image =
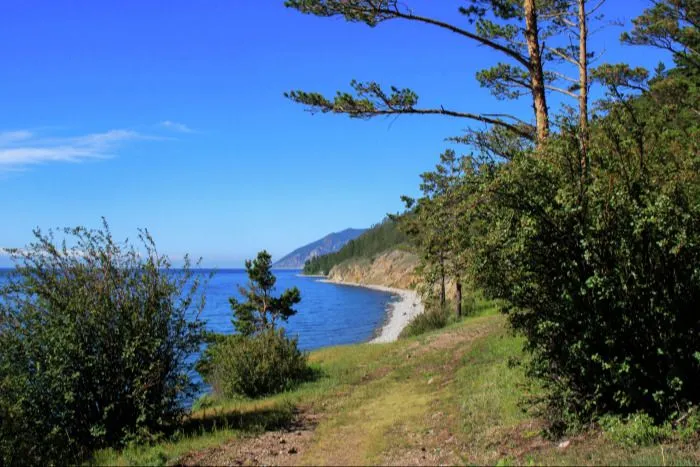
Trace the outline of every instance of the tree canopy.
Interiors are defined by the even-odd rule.
[[[286,321],[297,312],[293,307],[301,301],[300,291],[295,287],[286,290],[279,296],[273,296],[276,282],[276,278],[271,270],[271,255],[263,249],[254,260],[246,260],[245,267],[249,280],[248,287],[239,287],[239,292],[247,300],[243,302],[233,297],[229,299],[234,315],[233,323],[238,332],[244,335],[251,335],[267,329],[274,329],[276,321]]]

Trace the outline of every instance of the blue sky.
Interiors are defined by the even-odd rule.
[[[283,0],[190,1],[101,1],[5,1],[0,8],[0,208],[0,247],[19,247],[30,241],[33,227],[97,226],[104,215],[118,238],[133,237],[137,227],[148,227],[162,251],[177,259],[185,252],[204,257],[206,266],[237,266],[264,247],[278,258],[296,247],[347,227],[366,227],[401,209],[400,194],[416,195],[420,173],[431,168],[446,145],[443,138],[458,134],[470,122],[439,117],[406,117],[365,121],[330,115],[312,115],[282,97],[290,88],[329,92],[345,89],[352,78],[414,88],[425,106],[443,105],[470,112],[517,111],[527,116],[527,103],[498,102],[476,84],[473,72],[497,62],[492,52],[450,33],[396,20],[373,29],[341,20],[309,17],[283,7]],[[597,33],[592,46],[606,50],[604,60],[652,67],[663,57],[653,50],[619,46],[620,27]],[[462,23],[456,11],[461,1],[412,1],[415,11]],[[605,9],[609,19],[628,21],[649,4],[642,0],[609,0]]]

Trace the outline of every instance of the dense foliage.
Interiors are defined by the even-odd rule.
[[[226,397],[234,397],[242,395],[249,397],[259,397],[284,391],[309,378],[310,372],[306,355],[298,349],[297,339],[287,337],[283,329],[267,329],[254,336],[231,335],[219,337],[209,353],[208,372],[204,373],[207,381],[217,393]]]
[[[504,164],[473,157],[463,157],[460,177],[450,182],[451,190],[436,194],[429,189],[408,221],[424,244],[431,239],[441,239],[445,248],[439,251],[423,250],[424,259],[437,266],[465,257],[463,276],[492,297],[508,301],[511,325],[527,337],[526,347],[531,353],[530,370],[549,390],[543,407],[555,430],[608,413],[627,415],[643,411],[659,422],[674,417],[700,401],[696,388],[700,383],[700,189],[700,128],[698,83],[693,74],[679,70],[661,74],[647,84],[644,73],[624,67],[605,67],[594,74],[609,87],[609,98],[600,102],[598,115],[589,128],[587,172],[582,175],[580,134],[576,121],[564,116],[559,123],[560,131],[538,150],[517,153]],[[415,219],[453,216],[456,228],[434,230],[428,222],[415,223]],[[453,236],[463,237],[463,247],[451,252],[448,243]],[[446,177],[445,156],[432,178]]]
[[[646,96],[613,105],[608,115],[592,126],[590,178],[582,188],[579,173],[570,169],[577,161],[577,139],[571,129],[564,131],[534,157],[521,158],[503,167],[490,189],[490,229],[481,243],[475,276],[477,283],[493,296],[507,299],[512,304],[511,319],[514,328],[524,333],[533,356],[531,370],[550,390],[549,409],[554,421],[567,422],[609,412],[626,414],[642,411],[661,421],[700,401],[696,388],[700,385],[700,214],[700,121],[689,106],[698,105],[697,91],[688,89],[681,101],[665,102],[668,82],[662,79]]]
[[[511,303],[510,323],[527,337],[526,348],[533,354],[529,369],[549,390],[544,408],[556,429],[606,413],[629,415],[640,412],[649,415],[658,422],[678,417],[692,405],[700,404],[700,312],[700,124],[697,55],[683,43],[664,42],[681,51],[675,56],[680,68],[665,73],[661,68],[656,77],[647,83],[647,71],[622,65],[603,65],[592,75],[608,88],[608,98],[599,102],[598,118],[592,122],[586,148],[589,161],[584,172],[580,128],[567,117],[561,117],[560,132],[536,152],[499,166],[495,177],[483,177],[482,192],[488,200],[470,213],[472,219],[485,219],[487,227],[478,243],[473,275],[475,282],[493,296],[507,299]],[[640,26],[684,2],[661,2],[636,21],[635,40],[642,42],[645,32]],[[697,23],[699,10],[690,6],[691,21]],[[655,39],[663,34],[657,26],[653,32]],[[683,22],[687,16],[676,15],[676,22]],[[668,31],[679,31],[667,22]]]
[[[405,338],[420,335],[435,330],[443,328],[450,322],[451,315],[449,310],[446,305],[442,305],[438,302],[428,302],[424,312],[419,314],[413,318],[405,328],[401,332],[400,337]]]
[[[350,241],[338,251],[327,255],[319,256],[307,261],[303,270],[304,274],[317,274],[324,275],[328,274],[332,267],[346,260],[364,258],[370,258],[389,249],[397,247],[407,242],[408,237],[403,231],[398,228],[396,222],[390,219],[386,219],[381,223],[374,226],[355,239]]]
[[[197,351],[202,339],[202,323],[197,317],[204,302],[197,300],[199,280],[191,271],[187,260],[183,271],[171,272],[169,260],[158,254],[152,239],[145,230],[139,234],[140,248],[114,241],[105,222],[103,230],[67,229],[63,233],[72,246],[56,243],[53,233],[35,232],[36,241],[24,249],[12,251],[17,266],[8,283],[0,291],[0,464],[72,463],[84,458],[95,448],[120,445],[132,439],[142,439],[171,429],[184,413],[183,401],[194,394],[196,386],[190,379],[189,354]]]

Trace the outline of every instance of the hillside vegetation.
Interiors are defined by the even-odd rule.
[[[350,241],[342,248],[337,252],[326,255],[316,257],[306,262],[303,272],[310,275],[325,275],[329,273],[333,267],[347,260],[372,259],[375,255],[396,248],[407,243],[407,235],[399,229],[396,223],[390,219],[386,219],[381,223],[374,226],[355,239]]]
[[[523,368],[509,362],[522,357],[522,338],[514,337],[496,307],[487,304],[472,316],[438,332],[387,344],[363,344],[323,349],[310,353],[310,363],[322,376],[290,392],[258,400],[210,401],[196,409],[178,436],[151,446],[129,448],[120,452],[109,450],[100,452],[92,461],[102,464],[136,465],[147,464],[330,465],[405,464],[555,464],[570,465],[593,464],[691,464],[700,462],[699,436],[692,431],[654,431],[642,423],[624,424],[603,429],[594,427],[572,438],[550,440],[542,436],[543,421],[522,410],[520,404],[525,398],[540,396],[540,388],[529,385]]]

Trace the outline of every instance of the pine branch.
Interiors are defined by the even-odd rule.
[[[388,94],[380,88],[376,82],[362,83],[354,81],[351,84],[357,95],[338,92],[333,101],[318,93],[310,93],[302,91],[292,91],[285,93],[286,97],[298,103],[306,105],[311,112],[346,114],[352,118],[362,118],[366,119],[384,115],[406,115],[410,114],[421,115],[442,115],[473,120],[506,128],[523,137],[530,139],[534,139],[534,128],[516,117],[508,115],[492,115],[463,112],[443,108],[416,108],[418,97],[411,91],[407,89],[400,90],[392,86],[392,93]],[[516,123],[507,122],[504,118],[512,120]]]
[[[546,89],[566,95],[575,99],[578,99],[579,97],[578,95],[572,92],[562,88],[547,84],[545,87]]]
[[[373,1],[369,0],[350,2],[352,1],[326,0],[288,0],[285,5],[296,9],[303,13],[325,16],[343,15],[350,21],[361,21],[372,26],[382,21],[398,18],[432,25],[471,39],[507,55],[529,69],[531,65],[529,59],[518,51],[490,39],[461,28],[449,23],[436,19],[413,14],[410,10],[406,11],[399,9],[397,2]],[[394,5],[393,10],[385,5]]]
[[[558,56],[562,59],[576,66],[578,66],[579,65],[577,60],[566,54],[557,48],[554,48],[545,46],[544,48],[549,52],[553,53],[553,54]]]

